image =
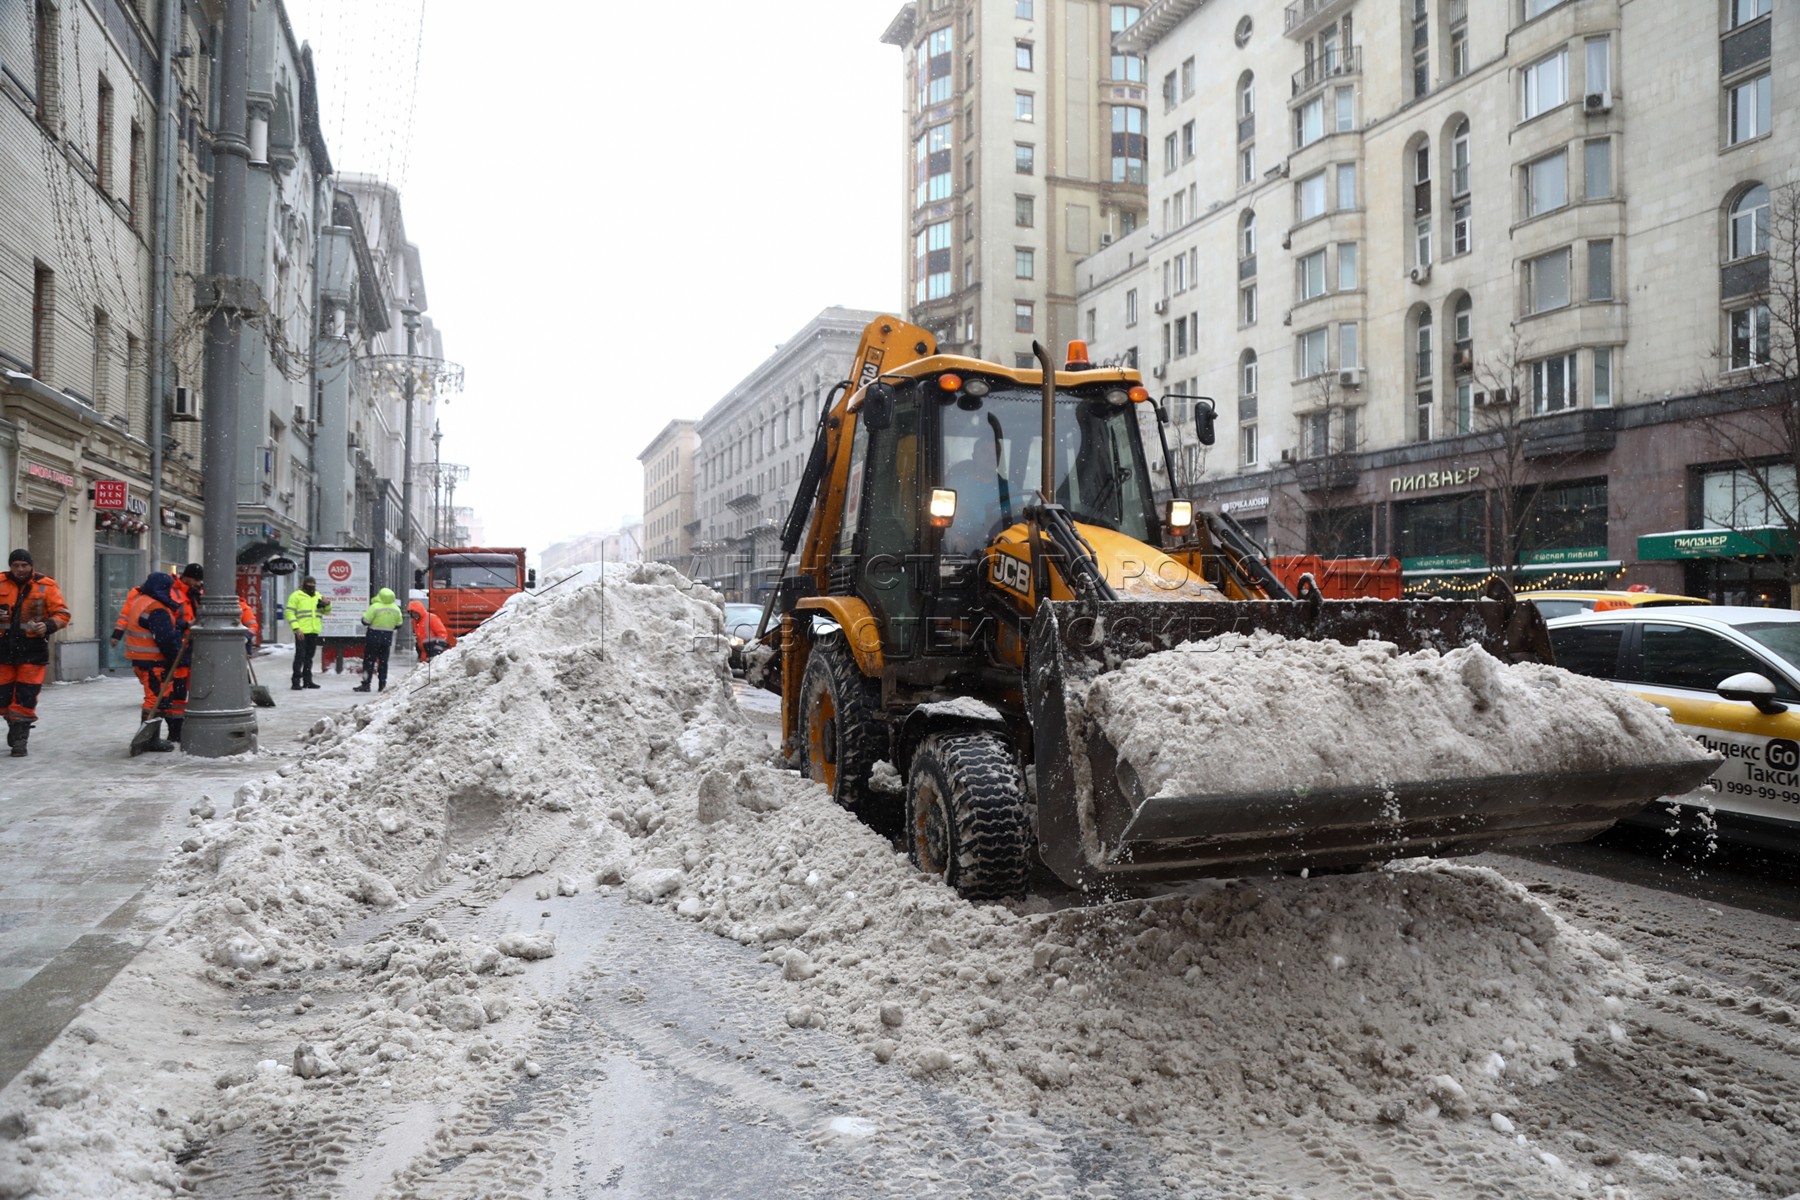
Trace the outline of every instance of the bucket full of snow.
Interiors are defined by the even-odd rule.
[[[1040,853],[1059,877],[1075,886],[1353,866],[1424,855],[1452,856],[1494,848],[1583,840],[1663,795],[1687,792],[1719,763],[1654,708],[1617,688],[1549,666],[1547,640],[1519,635],[1515,613],[1487,602],[1283,602],[1048,605],[1033,624],[1030,670]]]

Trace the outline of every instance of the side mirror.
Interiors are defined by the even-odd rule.
[[[413,588],[419,590],[424,590],[426,587],[424,570],[420,569],[415,569],[413,573]]]
[[[1775,685],[1766,677],[1756,672],[1744,672],[1732,676],[1722,681],[1715,690],[1725,700],[1751,703],[1764,715],[1773,715],[1788,711],[1787,705],[1775,699]]]
[[[1203,402],[1196,402],[1195,413],[1197,436],[1201,445],[1210,446],[1216,442],[1215,418],[1216,414],[1210,399]]]
[[[895,388],[884,382],[878,381],[868,386],[861,405],[861,416],[871,431],[891,428],[896,397]]]
[[[527,570],[525,586],[527,590],[535,590],[537,586],[537,572],[535,567]]]

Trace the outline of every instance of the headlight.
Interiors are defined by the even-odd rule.
[[[742,647],[745,643],[744,639],[735,635],[730,638],[733,647]]]

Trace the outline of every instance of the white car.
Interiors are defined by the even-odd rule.
[[[1775,609],[1700,605],[1663,608],[1642,608],[1573,614],[1547,622],[1557,664],[1571,671],[1608,680],[1667,710],[1677,725],[1726,759],[1704,789],[1678,800],[1717,809],[1728,832],[1752,842],[1792,850],[1800,846],[1800,612]]]

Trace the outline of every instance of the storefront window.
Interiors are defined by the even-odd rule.
[[[1522,489],[1517,495],[1515,524],[1518,530],[1520,562],[1527,564],[1604,559],[1607,546],[1607,481],[1602,479],[1543,486],[1538,489]]]
[[[1395,504],[1394,509],[1396,554],[1403,560],[1455,558],[1459,561],[1485,562],[1485,492],[1469,492],[1456,495],[1436,497]]]
[[[1373,555],[1373,510],[1371,505],[1341,508],[1317,509],[1307,513],[1307,551],[1326,558],[1345,558],[1368,557]]]
[[[1728,470],[1709,473],[1702,482],[1703,528],[1750,529],[1787,523],[1782,514],[1800,511],[1800,490],[1796,486],[1795,466],[1791,463],[1776,463],[1754,470]]]

